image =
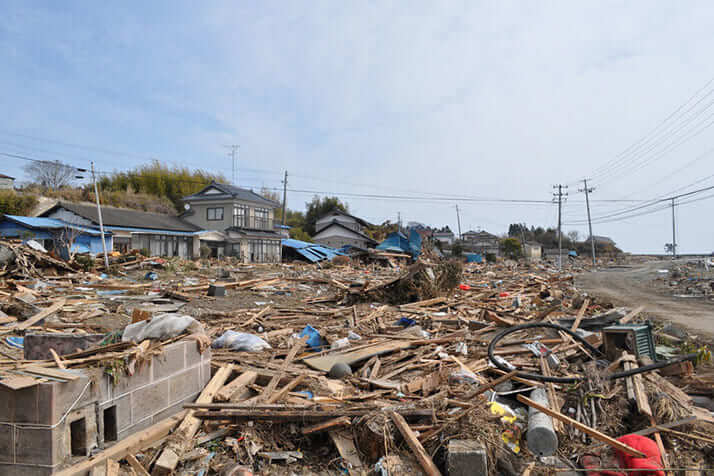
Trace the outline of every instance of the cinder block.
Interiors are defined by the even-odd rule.
[[[169,403],[172,404],[200,391],[200,366],[194,366],[194,367],[176,374],[169,378]]]
[[[0,463],[14,463],[14,452],[15,448],[14,433],[10,427],[4,427],[0,433]],[[6,474],[1,472],[0,472],[0,474]]]
[[[7,422],[14,422],[15,416],[15,400],[16,392],[4,386],[0,386],[0,402],[3,402],[0,405],[0,421]]]
[[[473,440],[449,440],[447,459],[447,472],[448,476],[457,476],[484,475],[488,474],[487,458],[488,459],[486,450],[482,444]]]
[[[96,402],[96,396],[92,395],[91,386],[87,387],[90,380],[87,375],[83,375],[82,377],[74,381],[63,383],[54,383],[54,398],[53,413],[51,423],[54,424],[66,413],[71,409],[75,410]]]
[[[105,406],[116,406],[117,426],[118,431],[120,431],[131,426],[132,424],[132,408],[131,395],[125,395],[124,397],[114,400],[109,404]]]
[[[167,379],[163,381],[135,391],[131,393],[132,407],[132,424],[136,424],[146,418],[168,407],[169,405],[169,383]]]
[[[196,395],[186,397],[186,398],[180,401],[175,403],[166,409],[158,413],[153,416],[153,424],[157,423],[160,421],[170,417],[182,411],[184,403],[188,403],[192,401],[196,398],[198,394],[194,394]]]
[[[38,385],[21,389],[15,391],[13,397],[15,409],[14,421],[20,423],[38,423],[39,414],[38,403],[38,393],[39,395]]]
[[[149,384],[152,380],[152,375],[153,359],[150,361],[143,362],[140,367],[135,368],[134,374],[130,376],[122,373],[119,377],[115,386],[110,380],[110,383],[113,387],[111,391],[113,398],[117,398],[135,389]]]
[[[211,377],[211,364],[209,360],[201,364],[200,376],[201,388],[205,387]]]
[[[0,474],[4,476],[50,476],[54,473],[54,468],[47,468],[31,466],[26,466],[18,464],[14,465],[4,464],[0,463]]]
[[[61,429],[57,428],[53,430],[45,429],[18,429],[16,432],[15,451],[17,463],[22,463],[48,465],[53,465],[59,462],[59,456],[58,446],[60,439],[58,434]]]
[[[162,353],[162,354],[153,358],[152,362],[154,369],[154,374],[153,381],[166,378],[181,371],[186,367],[185,358],[185,342],[177,342],[166,347]]]
[[[53,349],[60,355],[64,355],[74,353],[79,349],[84,350],[93,346],[104,338],[104,334],[69,334],[67,333],[59,334],[33,333],[25,335],[24,344],[24,358],[30,360],[41,360],[52,359],[49,349]]]
[[[118,433],[118,439],[119,441],[133,434],[143,430],[149,427],[153,424],[152,421],[152,416],[143,419],[139,421],[130,427]]]

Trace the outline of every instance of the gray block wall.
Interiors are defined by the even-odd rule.
[[[210,349],[200,355],[195,341],[179,341],[165,347],[162,354],[145,363],[131,376],[123,375],[115,385],[102,369],[84,369],[76,371],[80,378],[70,382],[48,382],[16,391],[0,386],[0,474],[10,476],[41,476],[50,475],[67,465],[80,460],[80,456],[72,456],[71,423],[84,419],[84,432],[75,430],[75,435],[84,435],[83,439],[75,437],[75,445],[86,457],[93,448],[104,448],[182,410],[182,405],[195,399],[210,378]],[[115,414],[116,440],[104,442],[105,410],[113,408],[109,413]],[[57,424],[66,413],[66,418]]]

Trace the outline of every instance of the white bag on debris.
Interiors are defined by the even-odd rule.
[[[141,321],[127,326],[124,330],[122,337],[123,342],[130,342],[138,343],[147,339],[154,339],[163,340],[177,336],[186,331],[190,333],[204,332],[203,325],[190,316],[181,314],[169,313],[155,315],[151,320]]]
[[[224,334],[214,340],[212,344],[212,348],[229,348],[235,351],[259,352],[272,347],[269,344],[261,338],[255,335],[231,330],[226,330]]]

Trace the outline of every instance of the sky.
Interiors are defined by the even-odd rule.
[[[714,185],[714,64],[712,60],[714,7],[707,1],[527,1],[383,1],[145,2],[37,1],[5,0],[0,18],[0,152],[87,167],[92,160],[101,172],[124,170],[152,160],[217,172],[232,180],[228,145],[239,144],[237,184],[249,188],[281,188],[282,173],[288,171],[288,208],[300,209],[316,193],[340,196],[355,214],[375,223],[400,219],[458,230],[456,208],[458,204],[462,232],[475,228],[504,234],[512,222],[555,227],[558,207],[551,203],[555,184],[569,185],[563,211],[564,231],[588,235],[582,179],[589,178],[593,234],[611,236],[624,251],[660,253],[672,239],[672,216],[666,197]],[[679,253],[714,252],[713,190],[677,199],[675,210]],[[26,181],[23,160],[0,155],[0,172]]]

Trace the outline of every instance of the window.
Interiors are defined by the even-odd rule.
[[[210,221],[222,221],[224,218],[224,208],[222,207],[218,207],[214,208],[207,208],[207,220]]]
[[[236,227],[247,227],[247,207],[243,206],[235,206],[234,209],[234,221],[233,225]]]
[[[265,208],[255,208],[255,228],[260,229],[270,229],[269,222],[269,210]]]

